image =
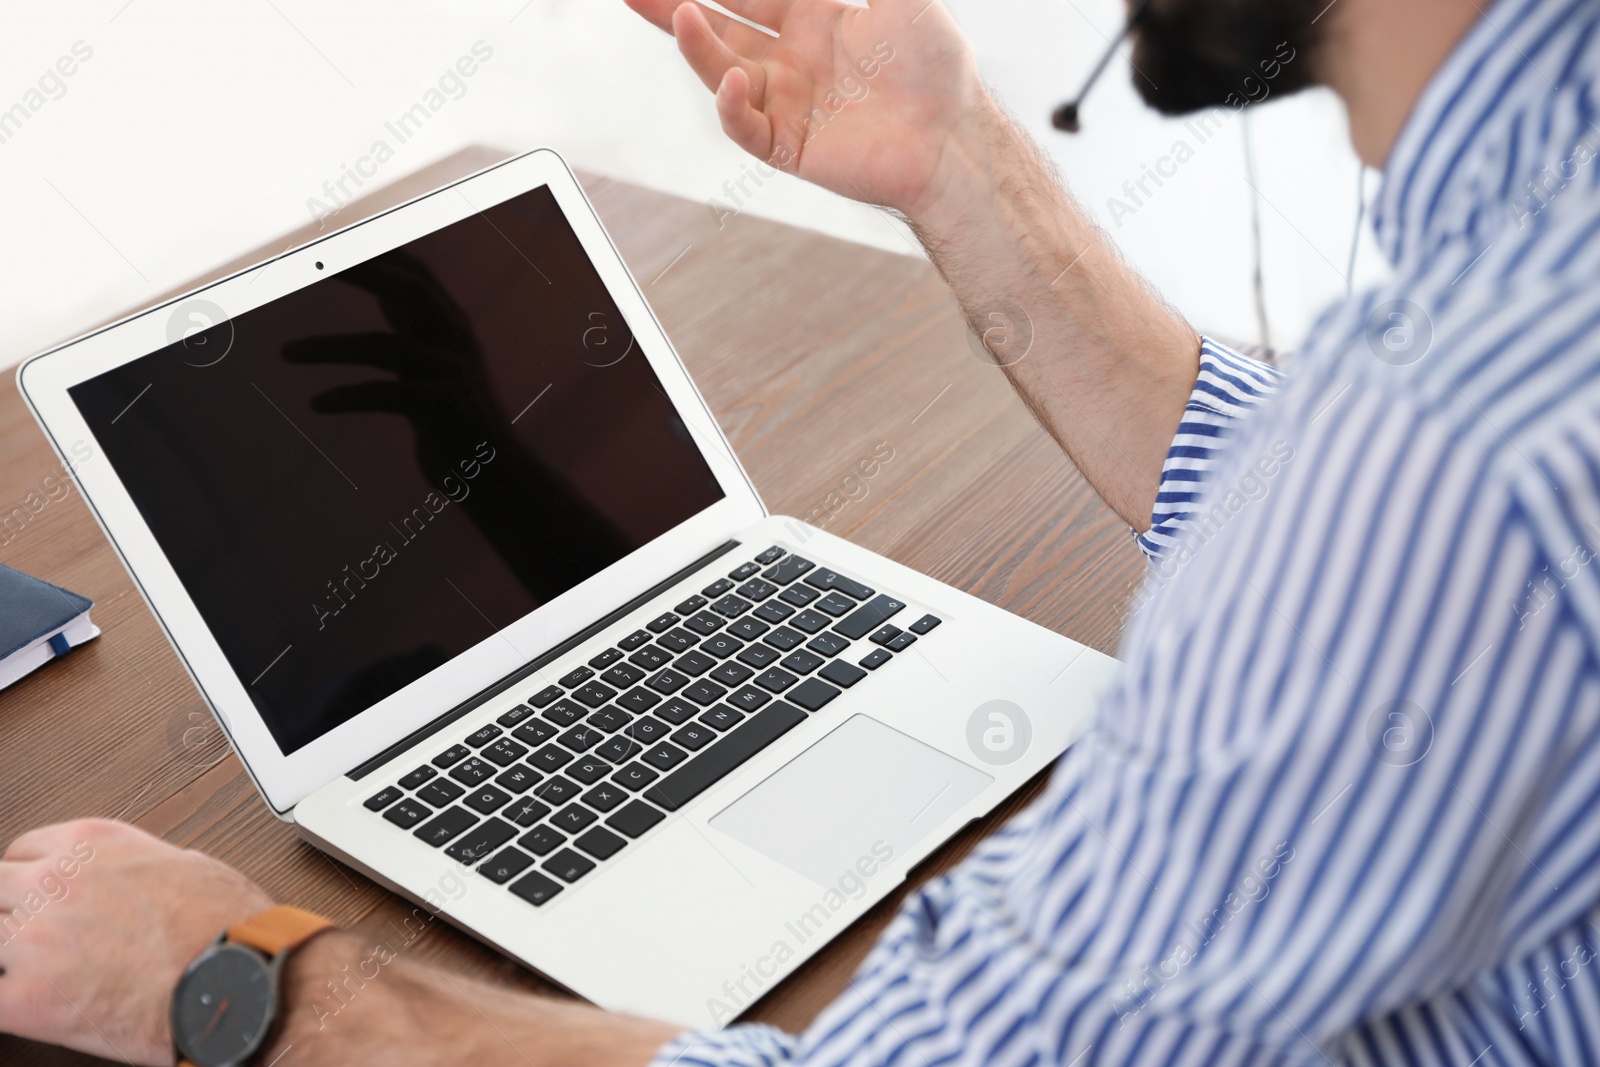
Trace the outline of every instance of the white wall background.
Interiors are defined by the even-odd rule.
[[[700,200],[714,197],[745,159],[721,138],[708,94],[684,67],[672,42],[614,0],[230,0],[86,0],[11,11],[0,44],[0,110],[31,101],[40,77],[81,40],[92,54],[0,147],[0,367],[128,311],[310,221],[307,202],[386,134],[385,127],[480,39],[494,52],[465,88],[379,170],[380,183],[474,145],[558,148],[570,163]],[[1074,90],[1121,17],[1121,0],[947,0],[977,47],[987,78],[1056,157],[1078,195],[1161,292],[1202,328],[1245,340],[1257,339],[1251,286],[1250,199],[1237,120],[1208,141],[1134,215],[1113,222],[1107,201],[1189,133],[1144,111],[1131,88],[1125,61],[1112,69],[1085,111],[1085,132],[1073,139],[1047,129],[1050,108]],[[1343,293],[1356,209],[1357,164],[1345,144],[1343,111],[1328,95],[1309,95],[1265,106],[1254,116],[1269,316],[1276,344],[1295,344],[1321,308]],[[784,178],[762,187],[748,211],[907,253],[905,237],[879,213]],[[1382,272],[1368,237],[1356,273],[1364,279]]]

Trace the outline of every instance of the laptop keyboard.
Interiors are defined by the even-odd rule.
[[[774,545],[502,714],[366,800],[365,807],[536,906],[543,905],[783,735],[940,624],[941,619],[925,614],[902,629],[890,622],[906,608],[904,602]],[[874,647],[855,660],[839,655],[864,638]]]

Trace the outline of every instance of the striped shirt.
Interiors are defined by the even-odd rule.
[[[1285,376],[1207,341],[1200,376],[1164,470],[1152,529],[1141,538],[1152,568],[1123,640],[1125,668],[1093,731],[1061,757],[1046,792],[953,871],[910,896],[843,995],[798,1037],[753,1024],[688,1034],[662,1049],[657,1064],[753,1065],[1314,1064],[1600,1064],[1600,484],[1600,0],[1498,0],[1456,48],[1420,98],[1388,161],[1373,221],[1395,279],[1326,313]]]

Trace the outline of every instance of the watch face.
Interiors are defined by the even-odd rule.
[[[172,1025],[175,1043],[184,1057],[199,1067],[221,1067],[241,1061],[261,1047],[271,1022],[275,998],[274,982],[266,961],[256,952],[237,945],[225,944],[213,947],[195,961],[180,979],[172,1002]]]

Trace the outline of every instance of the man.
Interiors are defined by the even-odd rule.
[[[1141,89],[1163,111],[1222,105],[1275,63],[1278,90],[1328,84],[1346,101],[1356,150],[1386,174],[1374,221],[1397,281],[1331,311],[1314,329],[1288,378],[1200,338],[1133,277],[981,86],[970,51],[936,0],[726,0],[773,37],[686,1],[629,0],[676,37],[733,139],[763,160],[908,217],[978,327],[1001,300],[1032,318],[1033,350],[1006,370],[1037,416],[1152,554],[1151,584],[1125,639],[1126,670],[1095,731],[1063,757],[1045,795],[951,875],[914,894],[841,999],[798,1038],[753,1025],[700,1034],[481,986],[400,961],[321,1030],[306,1003],[364,949],[345,933],[319,936],[289,964],[287,1025],[261,1062],[734,1064],[1451,1063],[1600,1063],[1600,742],[1600,586],[1593,563],[1600,524],[1600,167],[1600,1],[1336,0],[1154,0],[1136,38]],[[0,1028],[143,1063],[167,1062],[169,981],[221,926],[266,907],[265,895],[231,870],[120,827],[91,822],[24,834],[0,862],[0,906],[11,907],[82,839],[95,850],[68,898],[42,909],[0,951]]]

